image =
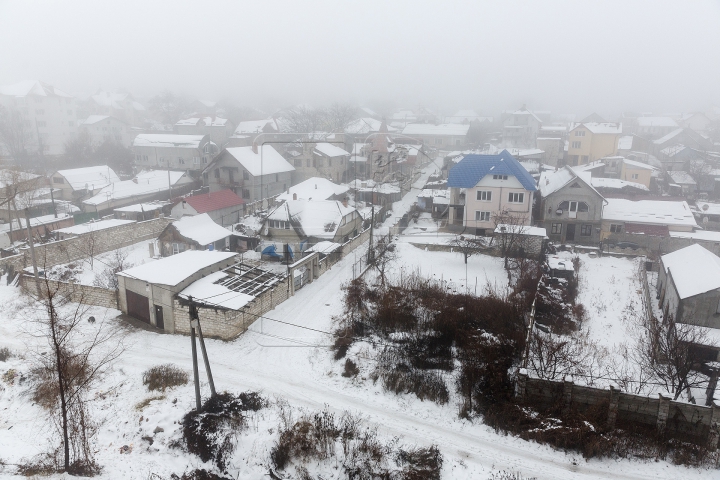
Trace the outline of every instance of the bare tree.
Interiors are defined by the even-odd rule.
[[[22,114],[18,109],[5,107],[0,105],[0,139],[7,149],[9,153],[16,162],[20,162],[25,159],[28,153],[27,149],[34,140],[35,136],[29,122],[25,120]]]
[[[10,232],[12,238],[13,222],[13,216],[21,223],[19,218],[24,218],[23,209],[33,207],[37,194],[38,189],[42,186],[44,180],[43,177],[25,172],[15,168],[0,169],[0,206],[4,206],[7,209]]]
[[[62,465],[57,465],[58,469],[73,474],[85,474],[97,471],[90,442],[95,432],[95,428],[87,408],[89,390],[103,375],[112,362],[119,357],[124,350],[123,335],[118,326],[106,318],[88,324],[90,306],[84,304],[82,291],[73,289],[73,285],[44,279],[37,280],[38,290],[29,287],[26,292],[29,297],[27,311],[33,312],[31,334],[47,343],[48,351],[35,355],[38,381],[34,393],[36,400],[50,410],[50,414],[61,438]]]
[[[587,330],[578,332],[571,336],[556,335],[535,330],[531,336],[528,359],[528,367],[540,378],[555,380],[560,380],[568,376],[581,376],[587,384],[592,385],[595,378],[601,376],[603,369],[603,359],[607,356],[605,350],[598,346],[596,342],[592,341]]]
[[[397,259],[396,245],[392,241],[392,237],[389,233],[386,237],[379,238],[375,246],[369,246],[374,250],[371,259],[371,266],[377,271],[381,281],[381,285],[385,285],[387,277],[387,271],[390,265],[394,263]]]
[[[522,256],[522,250],[524,247],[524,234],[528,228],[526,224],[527,220],[527,216],[521,213],[505,210],[497,213],[492,217],[496,232],[493,238],[500,249],[501,256],[505,259],[504,265],[507,270],[508,267],[508,257],[513,256]]]
[[[282,114],[284,127],[291,132],[299,133],[318,132],[323,130],[326,125],[326,112],[322,109],[315,109],[302,105],[285,110]]]
[[[100,272],[95,274],[95,277],[93,283],[96,286],[117,291],[118,289],[118,280],[116,274],[124,270],[133,266],[127,259],[129,252],[125,249],[115,249],[107,262],[105,262],[106,267]]]
[[[474,255],[481,253],[485,247],[485,243],[480,240],[475,238],[471,238],[470,236],[459,235],[449,243],[454,249],[464,256],[464,263],[468,264],[468,258]]]
[[[325,112],[325,128],[330,132],[340,133],[344,131],[351,121],[355,119],[357,115],[357,108],[349,104],[333,103]]]

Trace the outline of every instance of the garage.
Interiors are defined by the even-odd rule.
[[[128,314],[146,323],[150,324],[150,319],[149,302],[148,297],[141,295],[126,289],[127,306]]]

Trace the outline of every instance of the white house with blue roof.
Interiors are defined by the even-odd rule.
[[[467,155],[449,172],[448,183],[451,198],[448,221],[449,225],[458,224],[462,218],[462,225],[466,231],[480,235],[491,234],[495,228],[495,221],[498,214],[510,214],[518,225],[531,225],[533,200],[536,189],[535,180],[527,171],[506,149],[495,155],[483,155],[473,154]]]

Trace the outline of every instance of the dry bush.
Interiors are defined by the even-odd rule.
[[[55,372],[41,367],[33,370],[33,380],[32,401],[49,410],[56,407],[60,399],[58,383]],[[65,378],[71,380],[71,387],[80,385],[87,381],[89,365],[76,356],[69,356],[64,367]]]
[[[443,457],[436,445],[426,448],[400,449],[396,457],[396,462],[400,465],[406,466],[400,477],[403,480],[440,480],[440,474],[443,462]]]
[[[7,347],[2,347],[4,348],[0,348],[0,362],[5,362],[14,355],[12,354],[11,350]]]
[[[237,436],[243,431],[247,424],[246,411],[257,411],[267,406],[267,401],[255,392],[245,392],[238,395],[234,395],[226,392],[215,395],[205,402],[200,411],[192,411],[186,414],[183,420],[183,438],[189,452],[198,455],[203,462],[212,461],[222,472],[226,471],[228,463],[236,445]]]
[[[514,472],[502,471],[493,473],[487,480],[536,480],[536,477],[523,477],[520,473]]]
[[[356,364],[352,360],[346,359],[344,370],[342,376],[347,378],[354,377],[358,375],[360,371]]]
[[[420,400],[429,400],[442,405],[449,401],[449,392],[441,374],[433,370],[423,370],[415,367],[408,361],[406,357],[393,348],[386,348],[380,356],[375,369],[371,375],[373,381],[381,380],[385,390],[400,394],[414,393]]]
[[[186,472],[181,476],[174,474],[171,475],[171,480],[233,480],[229,477],[224,477],[208,471],[204,469],[196,469],[189,472]]]
[[[147,386],[149,391],[159,390],[164,391],[168,388],[187,384],[189,379],[187,372],[172,364],[165,364],[152,367],[143,373],[143,384]]]

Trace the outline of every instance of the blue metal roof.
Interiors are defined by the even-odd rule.
[[[525,189],[529,191],[536,191],[535,180],[527,171],[507,150],[504,150],[496,155],[487,155],[471,154],[467,155],[456,165],[449,171],[448,184],[449,187],[469,188],[475,187],[480,180],[488,174],[497,175],[506,175],[516,177]]]

